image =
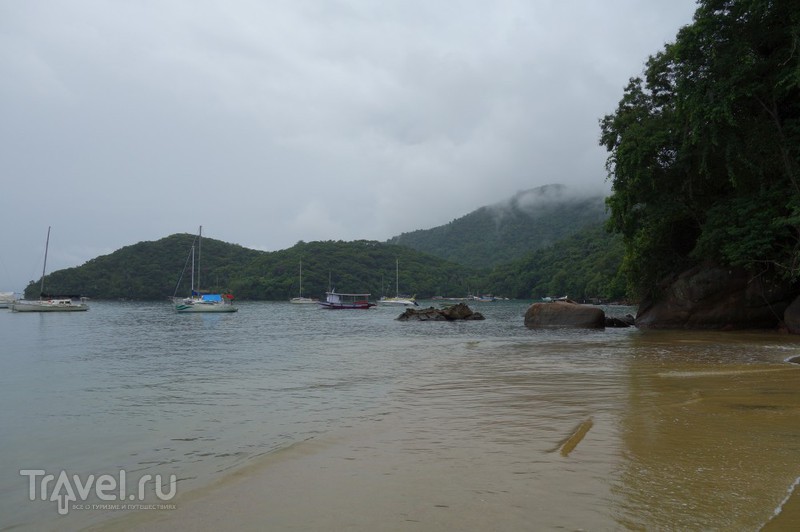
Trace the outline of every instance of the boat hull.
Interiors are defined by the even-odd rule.
[[[11,304],[11,308],[12,312],[72,312],[89,311],[89,306],[83,303],[60,303],[45,301],[32,301],[28,302],[18,301]]]
[[[316,299],[309,298],[305,297],[295,297],[290,300],[291,303],[296,304],[317,304],[319,301]]]
[[[175,307],[176,313],[230,313],[239,311],[237,307],[227,304],[188,304],[178,303]]]
[[[336,310],[359,309],[368,309],[376,306],[375,303],[368,302],[362,303],[335,303],[323,302],[321,301],[317,303],[324,309]]]
[[[418,306],[418,304],[415,300],[411,299],[403,298],[382,298],[377,302],[382,305],[407,306]]]

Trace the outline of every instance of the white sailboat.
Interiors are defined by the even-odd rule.
[[[314,304],[318,302],[318,300],[314,298],[310,298],[302,296],[302,259],[300,262],[299,285],[299,296],[291,298],[290,302],[294,304]]]
[[[46,269],[47,258],[49,247],[49,240],[51,227],[49,225],[47,235],[46,244],[40,289],[40,300],[27,300],[23,299],[14,301],[10,307],[13,312],[57,312],[80,311],[87,311],[90,307],[83,302],[81,297],[76,295],[58,295],[46,294],[44,291],[44,284]]]
[[[238,308],[234,306],[232,302],[233,298],[232,294],[223,294],[201,293],[199,288],[200,282],[200,270],[199,266],[201,251],[202,226],[200,226],[197,239],[198,244],[197,249],[197,290],[195,287],[195,248],[194,243],[191,248],[191,296],[184,298],[180,298],[172,297],[175,304],[175,309],[177,313],[222,313],[237,312]]]
[[[409,297],[400,295],[399,290],[399,260],[396,259],[396,297],[388,297],[384,296],[379,299],[378,303],[388,305],[418,306],[414,296]]]

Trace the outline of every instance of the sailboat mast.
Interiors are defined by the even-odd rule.
[[[49,225],[48,227],[45,252],[43,268],[41,282],[40,290],[40,294],[44,294],[44,281],[46,269],[47,258],[49,246],[49,239],[51,227]]]
[[[300,261],[299,281],[299,296],[302,297],[302,292],[303,294],[302,287],[302,258]]]
[[[191,252],[191,275],[190,296],[188,297],[193,297],[194,295],[195,283],[194,285],[195,263],[195,247],[196,246],[192,245]]]
[[[198,239],[198,249],[197,272],[197,291],[199,296],[200,290],[200,267],[201,253],[202,231],[202,226],[203,225],[199,226]]]
[[[396,259],[396,297],[399,297],[399,259]]]

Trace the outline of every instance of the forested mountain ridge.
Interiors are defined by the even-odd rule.
[[[599,224],[580,231],[550,247],[528,253],[525,257],[493,268],[484,282],[498,292],[513,298],[540,298],[546,296],[566,296],[575,300],[621,301],[627,298],[627,284],[621,266],[624,248],[622,238],[618,235],[609,233]]]
[[[552,184],[519,192],[507,201],[483,207],[441,226],[402,234],[389,239],[388,243],[404,246],[455,262],[476,268],[491,267],[522,258],[532,251],[546,248],[590,226],[600,225],[606,218],[604,198],[601,194],[593,195],[574,191],[563,185]]]
[[[289,249],[273,252],[258,251],[208,238],[203,239],[200,278],[201,288],[208,291],[232,292],[237,299],[264,300],[286,300],[300,294],[299,278],[301,260],[303,271],[302,295],[321,298],[329,287],[348,292],[369,292],[375,297],[395,294],[395,263],[399,264],[399,291],[423,298],[439,295],[461,297],[478,292],[513,298],[538,298],[548,295],[568,295],[573,298],[621,299],[625,294],[625,287],[618,272],[621,259],[621,239],[604,231],[600,224],[579,232],[549,248],[530,252],[524,258],[490,269],[477,270],[407,248],[373,241],[299,243]],[[54,272],[46,277],[47,291],[53,293],[79,293],[94,299],[156,300],[188,295],[190,279],[188,252],[195,236],[187,234],[177,234],[152,242],[141,242],[91,260],[81,266]],[[33,281],[26,290],[26,298],[38,298],[39,283]]]
[[[304,296],[323,297],[326,290],[333,288],[341,292],[367,292],[377,298],[383,295],[394,296],[397,283],[401,292],[427,298],[437,294],[464,294],[480,274],[472,269],[406,248],[373,241],[350,241],[300,242],[286,250],[264,253],[243,268],[238,280],[229,285],[239,298],[283,300],[300,294],[299,278],[300,262],[302,260],[302,292]],[[397,263],[399,266],[399,282],[396,282]]]
[[[303,295],[321,298],[330,285],[341,291],[370,292],[376,297],[395,294],[396,263],[400,263],[399,286],[402,291],[428,296],[441,293],[464,295],[479,274],[468,268],[406,248],[371,241],[299,243],[289,249],[273,252],[259,251],[209,238],[203,238],[199,277],[201,291],[232,292],[238,299],[271,300],[286,300],[299,294],[300,261],[303,268]],[[188,234],[175,234],[156,241],[138,243],[88,261],[83,265],[54,272],[46,276],[46,290],[50,293],[79,293],[90,298],[111,299],[155,300],[189,295],[191,278],[189,253],[196,236]],[[26,298],[39,297],[39,282],[32,282],[25,290]]]
[[[197,236],[185,233],[172,235],[156,241],[146,241],[124,247],[110,254],[96,257],[77,267],[59,270],[47,275],[45,284],[47,293],[79,293],[90,297],[104,299],[127,299],[154,300],[169,297],[178,289],[178,295],[189,295],[191,278],[189,262],[191,247]],[[200,282],[203,288],[217,288],[227,286],[239,273],[239,265],[251,262],[263,252],[205,237],[202,241]],[[24,290],[27,298],[38,298],[38,283],[32,283]]]
[[[518,242],[513,252],[499,248],[490,252],[494,261],[503,256],[516,257],[492,268],[477,268],[469,264],[477,252],[458,255],[454,249],[467,249],[472,241],[450,243],[456,260],[448,260],[405,246],[366,240],[352,241],[300,242],[288,249],[271,252],[255,250],[209,238],[202,238],[202,250],[198,249],[200,288],[205,291],[230,292],[238,299],[263,300],[287,300],[300,294],[299,277],[302,260],[302,295],[321,298],[330,287],[347,292],[369,292],[375,297],[395,295],[395,264],[399,263],[399,291],[425,299],[436,295],[462,297],[479,292],[514,298],[534,298],[565,293],[576,299],[595,297],[611,299],[624,297],[624,288],[617,277],[621,254],[620,239],[603,231],[602,202],[594,198],[574,199],[567,202],[552,200],[566,197],[563,187],[552,186],[518,194],[507,202],[475,211],[466,225],[454,223],[459,229],[450,233],[455,240],[459,233],[480,241],[480,231],[489,231],[504,238],[489,238],[493,243],[514,241],[513,234],[528,235],[541,227],[539,240],[528,249]],[[190,234],[175,234],[156,241],[137,243],[88,261],[81,266],[53,272],[46,277],[46,290],[50,293],[78,293],[94,299],[156,300],[190,294],[190,250],[197,237]],[[553,224],[569,225],[565,218],[581,219],[586,226],[583,230],[572,228],[572,235],[560,240]],[[26,288],[26,298],[36,298],[39,294],[39,282],[33,282]],[[466,229],[470,224],[479,235]]]

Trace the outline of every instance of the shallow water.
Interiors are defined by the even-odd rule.
[[[525,522],[546,528],[641,529],[757,529],[770,519],[800,474],[800,367],[785,360],[800,353],[797,337],[752,333],[642,332],[632,328],[597,331],[531,331],[523,326],[525,302],[474,303],[487,319],[481,322],[421,323],[395,321],[398,308],[332,312],[286,303],[243,303],[236,315],[175,315],[167,303],[94,303],[89,313],[48,315],[0,313],[0,333],[4,346],[0,364],[0,528],[76,528],[120,514],[102,509],[58,516],[55,501],[28,501],[28,479],[18,473],[22,468],[85,475],[115,474],[123,468],[131,479],[146,474],[177,475],[179,493],[200,487],[292,444],[335,434],[370,432],[409,472],[407,482],[427,480],[454,505],[476,497],[493,505],[496,528],[513,529]]]

